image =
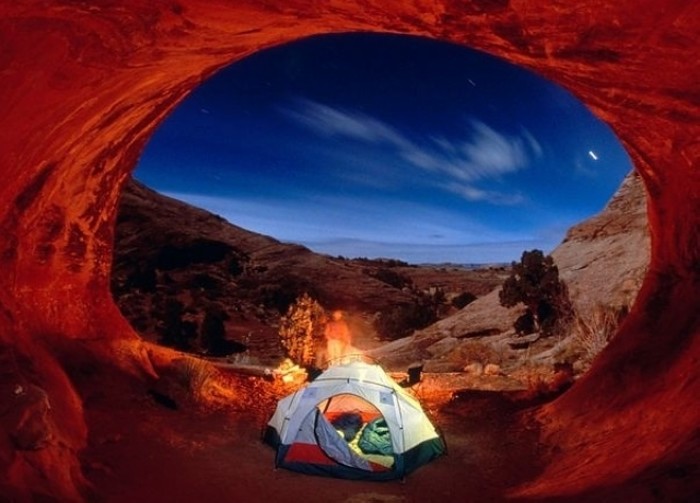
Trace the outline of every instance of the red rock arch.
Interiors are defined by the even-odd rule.
[[[138,340],[113,303],[107,290],[116,199],[146,140],[163,117],[202,80],[221,67],[261,49],[318,33],[364,30],[417,34],[479,48],[534,70],[572,90],[618,133],[647,184],[653,245],[651,267],[637,304],[622,331],[585,379],[557,401],[538,412],[550,441],[562,447],[562,452],[537,480],[519,490],[522,496],[572,495],[587,487],[619,484],[650,468],[697,459],[700,385],[695,367],[700,353],[699,289],[700,269],[700,140],[700,66],[695,62],[700,48],[700,4],[691,0],[635,0],[566,2],[507,0],[338,1],[237,2],[186,0],[159,3],[134,0],[99,2],[14,2],[0,1],[0,111],[2,115],[0,212],[0,357],[10,351],[25,365],[13,369],[11,379],[39,385],[56,404],[50,416],[62,441],[43,451],[33,466],[45,468],[49,489],[68,498],[78,497],[79,469],[74,455],[86,438],[79,401],[51,353],[67,340],[88,341],[95,358],[115,361],[123,368],[148,371],[148,362],[140,357]],[[11,475],[0,481],[27,488],[35,480],[25,454],[0,459]],[[6,437],[0,444],[0,452],[14,452]]]

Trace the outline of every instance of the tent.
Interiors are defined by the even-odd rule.
[[[264,440],[277,449],[276,466],[304,473],[352,479],[385,480],[400,478],[445,452],[445,444],[416,399],[389,377],[379,365],[358,360],[330,367],[313,381],[296,392],[281,399],[266,428]]]

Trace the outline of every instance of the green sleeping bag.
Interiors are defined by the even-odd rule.
[[[385,420],[383,417],[378,417],[367,424],[367,425],[362,431],[358,444],[359,448],[366,454],[372,454],[393,455],[393,449],[389,429]]]

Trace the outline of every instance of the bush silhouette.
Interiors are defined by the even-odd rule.
[[[379,335],[384,338],[392,339],[396,339],[408,336],[415,330],[422,329],[435,322],[438,318],[437,313],[439,304],[433,296],[425,295],[419,295],[413,304],[395,306],[380,313],[374,323],[374,327]]]
[[[305,294],[312,295],[316,298],[318,297],[315,287],[312,282],[307,279],[292,274],[289,274],[274,278],[274,282],[269,283],[265,283],[257,289],[260,302],[266,307],[275,309],[281,314],[286,313],[293,303]]]
[[[505,281],[499,293],[499,300],[501,305],[508,308],[513,307],[521,303],[525,305],[526,311],[516,322],[514,327],[519,336],[538,331],[545,335],[551,335],[556,331],[560,323],[565,323],[571,319],[572,307],[568,294],[568,290],[564,282],[560,280],[558,269],[550,255],[545,256],[541,250],[533,250],[523,252],[520,262],[513,262],[510,276]]]
[[[219,308],[209,307],[205,312],[200,331],[201,332],[200,341],[203,348],[209,354],[215,356],[223,355],[227,353],[228,346],[226,343],[226,332],[224,323],[229,317],[224,311]]]
[[[400,289],[413,286],[410,278],[406,277],[391,269],[387,268],[379,268],[371,274],[376,279],[395,288]]]
[[[165,301],[161,315],[160,313],[161,342],[165,345],[184,350],[189,350],[191,347],[191,341],[196,335],[196,325],[191,322],[183,322],[183,317],[185,312],[183,303],[175,299],[170,298]]]
[[[452,299],[451,304],[456,308],[461,309],[477,299],[476,295],[475,295],[470,292],[463,292]]]

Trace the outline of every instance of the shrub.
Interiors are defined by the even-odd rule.
[[[198,358],[188,357],[173,362],[178,372],[178,379],[181,385],[188,390],[194,399],[198,399],[204,396],[206,387],[210,379],[216,374],[216,370],[210,363]]]
[[[381,337],[391,339],[398,339],[409,335],[415,330],[423,329],[437,320],[437,307],[433,301],[432,297],[422,295],[417,298],[414,304],[394,306],[380,313],[374,322],[374,328]]]
[[[226,332],[224,323],[229,317],[224,311],[218,308],[208,307],[205,313],[200,330],[201,334],[200,339],[202,347],[210,354],[219,356],[226,353]]]
[[[233,277],[238,277],[244,272],[245,268],[246,257],[240,257],[236,255],[232,255],[228,260],[228,270],[229,274]]]
[[[528,310],[516,319],[513,325],[515,330],[518,335],[524,335],[532,333],[535,331],[535,325],[533,313]]]
[[[572,307],[566,286],[559,278],[558,269],[550,255],[545,256],[542,251],[537,249],[523,252],[520,262],[513,262],[510,276],[505,281],[499,293],[499,300],[502,306],[509,308],[521,303],[526,306],[526,314],[517,320],[514,327],[519,335],[539,331],[544,335],[551,335],[572,317]]]
[[[581,316],[576,316],[573,322],[573,332],[576,344],[580,350],[582,363],[586,368],[593,360],[607,345],[615,333],[619,324],[620,318],[620,313],[614,309],[598,306],[591,315],[585,318]]]
[[[176,299],[168,298],[165,302],[162,313],[160,313],[161,342],[165,345],[184,350],[189,350],[191,345],[191,340],[196,336],[196,326],[189,322],[183,322],[184,308],[184,304]]]
[[[286,314],[280,320],[279,336],[281,343],[289,358],[298,364],[312,367],[315,363],[317,347],[323,341],[323,330],[326,319],[325,311],[312,297],[305,293],[289,306]]]
[[[524,397],[531,400],[547,398],[551,394],[552,390],[551,382],[554,375],[551,367],[527,361],[522,367],[511,373],[511,377],[522,382],[525,386]]]
[[[501,364],[503,360],[503,355],[492,346],[492,345],[482,341],[475,340],[463,343],[455,350],[450,353],[448,357],[449,361],[463,367],[466,364],[476,362],[484,366],[488,364]]]
[[[451,305],[458,309],[462,309],[463,308],[477,299],[476,295],[475,295],[470,292],[463,292],[452,299]]]
[[[496,364],[502,363],[502,355],[490,345],[479,341],[475,341],[465,345],[465,349],[467,357],[470,361],[477,361],[485,365],[489,363]]]
[[[404,276],[389,268],[380,268],[370,275],[374,278],[397,289],[401,289],[405,287],[410,287],[412,283],[411,279]]]
[[[307,279],[296,276],[290,274],[276,279],[274,284],[266,284],[261,287],[259,292],[261,303],[266,307],[275,309],[280,313],[286,313],[294,301],[305,294],[311,295],[317,298],[318,296],[314,285]]]

